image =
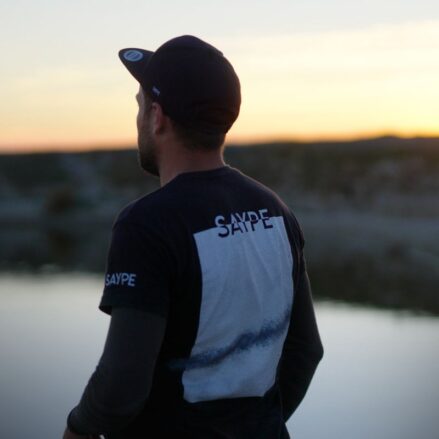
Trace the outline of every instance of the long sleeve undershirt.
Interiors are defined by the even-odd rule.
[[[285,422],[289,419],[304,398],[318,364],[323,356],[323,348],[317,326],[312,300],[311,288],[307,272],[304,270],[299,280],[299,284],[295,294],[294,303],[291,318],[291,322],[284,346],[280,364],[279,385],[281,394],[283,415]]]
[[[160,349],[166,326],[166,319],[158,315],[135,309],[118,307],[112,310],[111,321],[103,353],[98,365],[83,393],[80,403],[70,413],[68,419],[68,426],[70,430],[78,434],[101,434],[117,431],[127,425],[141,410],[149,395],[156,359]]]

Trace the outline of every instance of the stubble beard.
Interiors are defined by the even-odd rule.
[[[138,138],[138,157],[141,168],[149,174],[154,176],[159,177],[159,173],[155,142],[147,129],[140,131]]]

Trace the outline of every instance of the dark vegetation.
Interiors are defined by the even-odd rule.
[[[420,138],[408,139],[387,137],[353,142],[281,143],[227,147],[225,155],[226,162],[275,190],[295,212],[305,232],[307,257],[315,295],[321,297],[365,303],[394,308],[403,308],[439,314],[439,139]],[[145,175],[139,168],[136,149],[79,153],[46,153],[0,156],[0,270],[74,270],[103,272],[113,220],[122,207],[131,201],[159,187],[158,180]]]

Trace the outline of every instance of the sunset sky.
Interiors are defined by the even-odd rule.
[[[243,101],[240,116],[229,135],[229,142],[244,142],[289,139],[305,140],[351,138],[390,134],[406,136],[421,135],[439,135],[439,2],[435,0],[374,0],[361,3],[343,0],[269,1],[254,0],[210,2],[198,0],[149,2],[136,0],[76,0],[71,2],[50,0],[0,0],[0,46],[2,54],[0,76],[0,152],[39,149],[92,148],[135,144],[136,93],[138,85],[119,61],[117,51],[125,47],[138,47],[153,50],[172,37],[185,34],[195,35],[218,47],[233,64],[241,80]]]

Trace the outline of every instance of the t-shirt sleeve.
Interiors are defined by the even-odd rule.
[[[108,254],[103,295],[98,308],[109,315],[113,307],[130,307],[147,311],[166,317],[169,305],[172,274],[171,259],[165,244],[164,237],[160,234],[159,229],[125,221],[115,222],[113,229],[111,242]]]

